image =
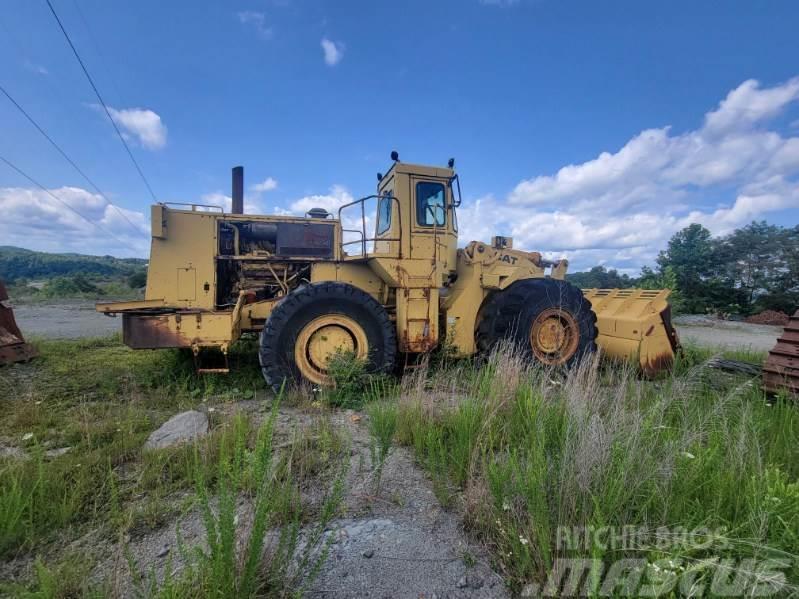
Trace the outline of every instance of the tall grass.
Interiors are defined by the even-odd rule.
[[[603,367],[596,358],[587,360],[567,374],[526,364],[509,346],[498,350],[482,368],[461,365],[426,377],[418,374],[405,386],[400,405],[399,440],[413,447],[421,463],[461,491],[468,525],[490,545],[499,565],[517,591],[531,581],[543,581],[559,557],[585,557],[612,560],[628,555],[673,558],[692,565],[709,556],[761,558],[778,554],[795,560],[799,552],[799,482],[799,410],[787,402],[767,403],[755,382],[730,378],[722,388],[703,364],[685,365],[673,376],[657,382],[644,381],[624,367]],[[704,528],[716,531],[718,538],[703,548],[645,542],[641,547],[608,549],[598,542],[577,548],[562,541],[563,531],[629,526],[648,531]],[[795,565],[788,575],[795,585],[799,571]],[[436,399],[442,394],[454,399],[447,404]]]
[[[371,457],[375,480],[375,494],[379,495],[384,465],[392,449],[397,426],[398,412],[396,403],[390,400],[382,400],[371,403],[367,409],[369,418],[368,423],[371,439]]]

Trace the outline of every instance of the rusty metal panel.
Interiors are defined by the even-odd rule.
[[[281,256],[301,257],[332,258],[334,253],[334,224],[304,223],[288,223],[278,222],[277,227],[277,254]]]
[[[2,281],[0,281],[0,364],[7,364],[22,361],[26,361],[37,355],[36,350],[29,344],[25,342],[21,332],[18,327],[15,320],[11,304],[5,287]]]
[[[191,347],[191,341],[173,328],[170,323],[170,315],[145,315],[123,314],[123,343],[134,349],[149,349],[168,348]]]
[[[790,319],[789,323],[785,327],[782,335],[769,353],[763,368],[763,386],[766,391],[773,393],[785,390],[795,395],[799,395],[799,309]]]

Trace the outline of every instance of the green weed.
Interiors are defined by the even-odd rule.
[[[397,428],[398,410],[396,403],[389,400],[372,402],[367,409],[369,431],[372,439],[371,454],[372,466],[375,476],[376,495],[380,494],[380,486],[384,464],[392,449]]]

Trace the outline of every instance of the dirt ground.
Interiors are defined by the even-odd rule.
[[[719,320],[699,315],[685,315],[677,317],[673,320],[682,343],[691,343],[705,347],[722,347],[726,349],[746,350],[760,352],[768,352],[775,344],[777,339],[781,334],[784,328],[777,326],[763,325],[740,322]]]
[[[431,480],[416,463],[407,448],[395,447],[386,463],[379,496],[375,498],[373,473],[370,467],[370,439],[366,425],[367,415],[351,410],[342,410],[331,414],[332,423],[350,442],[350,459],[341,516],[329,524],[326,534],[333,537],[329,555],[307,595],[311,597],[376,597],[380,598],[485,597],[507,597],[502,578],[489,566],[490,558],[485,549],[468,538],[456,511],[444,509],[436,498]],[[166,526],[134,543],[131,549],[144,563],[162,565],[166,562],[162,548],[176,546],[176,526]],[[276,439],[289,438],[295,429],[312,426],[313,417],[299,410],[281,406],[276,426]],[[193,513],[180,524],[190,538],[202,541],[204,535],[198,513]],[[249,412],[256,422],[266,416],[269,406],[256,401],[238,403],[231,411],[242,410]]]

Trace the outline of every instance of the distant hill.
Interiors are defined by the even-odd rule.
[[[0,278],[9,283],[19,279],[43,279],[80,274],[98,277],[126,277],[144,268],[147,264],[147,260],[136,258],[118,258],[111,256],[96,256],[71,253],[51,253],[34,251],[11,246],[0,246]]]

